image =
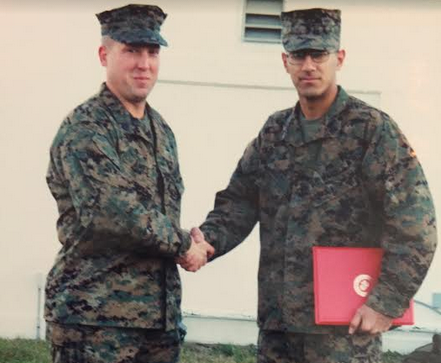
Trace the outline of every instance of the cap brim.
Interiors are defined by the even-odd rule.
[[[303,40],[299,37],[287,37],[287,39],[283,41],[283,45],[286,51],[289,52],[308,49],[331,51],[338,50],[334,44],[329,44],[329,42],[325,42],[322,38],[318,37],[303,37]]]
[[[135,30],[114,32],[108,35],[113,39],[119,42],[127,44],[150,44],[162,46],[168,46],[167,42],[158,32],[148,29],[143,29],[141,30]]]

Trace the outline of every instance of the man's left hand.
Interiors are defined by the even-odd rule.
[[[374,335],[388,331],[391,327],[393,318],[387,316],[375,311],[371,308],[366,305],[363,305],[358,309],[350,323],[349,328],[349,334],[354,334],[355,332],[366,333]]]

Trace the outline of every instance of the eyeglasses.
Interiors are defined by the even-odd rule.
[[[305,60],[307,56],[310,56],[311,60],[315,63],[322,63],[326,62],[329,58],[330,52],[323,50],[301,50],[293,52],[287,53],[288,62],[293,65],[298,65],[302,64]]]

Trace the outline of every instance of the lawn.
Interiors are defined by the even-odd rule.
[[[210,345],[191,343],[186,343],[183,349],[180,363],[255,363],[256,346],[239,346],[219,344],[220,345]],[[41,341],[21,339],[0,339],[0,363],[50,363],[49,352],[49,346],[45,341]],[[402,356],[396,353],[388,353],[384,354],[383,363],[402,363]]]

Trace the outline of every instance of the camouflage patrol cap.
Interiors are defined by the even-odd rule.
[[[102,36],[107,36],[119,42],[127,44],[155,44],[164,46],[168,45],[164,38],[160,35],[160,28],[167,15],[158,6],[150,5],[144,5],[130,4],[125,6],[102,12],[96,15],[101,25],[101,32]]]
[[[286,51],[291,52],[304,49],[312,49],[334,51],[338,51],[340,47],[341,15],[340,10],[334,10],[318,8],[298,10],[287,12],[282,12],[281,16],[282,26],[282,42]]]

